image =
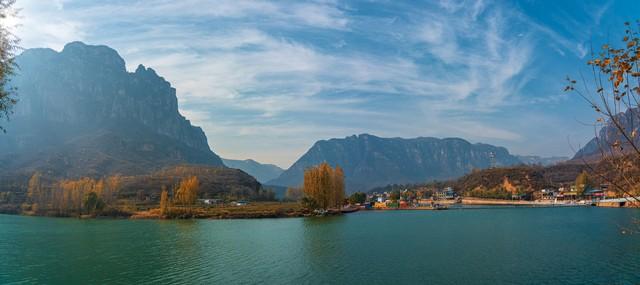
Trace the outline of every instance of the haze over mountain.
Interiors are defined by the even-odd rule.
[[[60,53],[50,49],[27,49],[16,60],[20,68],[12,83],[18,88],[20,96],[6,134],[0,136],[0,170],[5,175],[13,173],[30,173],[37,170],[51,175],[64,177],[93,176],[116,173],[129,175],[147,173],[168,166],[187,163],[214,166],[223,166],[221,159],[210,149],[204,132],[179,113],[175,89],[152,69],[141,65],[132,73],[126,71],[124,61],[115,50],[105,46],[95,46],[73,41],[66,45]]]
[[[264,183],[270,180],[278,177],[284,170],[276,165],[270,164],[263,164],[251,159],[242,160],[226,159],[222,159],[224,164],[228,167],[233,168],[239,169],[247,173],[256,178],[259,182]]]
[[[624,149],[630,150],[630,146],[616,126],[612,122],[608,122],[599,130],[597,138],[593,138],[583,147],[577,152],[573,158],[574,160],[591,159],[601,159],[601,150],[608,152],[615,141],[619,141]],[[631,108],[618,114],[617,117],[617,121],[620,122],[621,127],[625,129],[626,133],[630,134],[634,131],[640,134],[640,109],[636,108]],[[640,145],[640,136],[635,136],[634,141],[635,145]]]
[[[517,158],[523,163],[529,165],[534,165],[549,166],[557,164],[564,161],[569,160],[569,157],[562,156],[558,156],[544,157],[532,155],[516,155]]]
[[[473,144],[459,138],[447,138],[443,139],[423,137],[409,139],[399,138],[383,138],[367,134],[362,134],[339,139],[322,140],[317,142],[299,159],[276,179],[267,183],[272,185],[297,186],[302,184],[304,169],[308,167],[325,161],[333,166],[338,165],[344,169],[347,192],[364,191],[374,187],[397,183],[414,183],[455,178],[470,172],[474,169],[491,167],[491,155],[494,154],[496,166],[507,166],[521,163],[516,157],[510,154],[506,148],[479,143]]]

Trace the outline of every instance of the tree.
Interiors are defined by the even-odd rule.
[[[285,200],[292,201],[299,201],[304,195],[303,190],[300,188],[293,187],[289,187],[286,192],[285,195]]]
[[[162,190],[160,200],[160,211],[161,215],[165,215],[168,213],[169,209],[170,203],[168,195],[168,190],[167,192],[166,186],[162,186]]]
[[[28,183],[27,197],[29,198],[29,202],[33,205],[38,205],[42,203],[44,194],[43,188],[41,180],[41,176],[42,176],[39,172],[35,172],[31,177]]]
[[[175,194],[175,198],[176,202],[182,205],[193,205],[197,200],[199,188],[199,179],[195,176],[191,176],[181,181],[179,186]]]
[[[104,203],[99,197],[97,193],[93,191],[86,193],[83,202],[86,212],[90,214],[94,214],[99,211],[101,211],[104,207]]]
[[[275,201],[276,199],[276,194],[271,188],[265,189],[262,188],[257,190],[259,191],[254,195],[253,196],[256,201]]]
[[[325,162],[317,166],[311,167],[305,170],[304,176],[303,191],[305,196],[303,199],[304,205],[312,205],[318,208],[325,209],[341,206],[344,198],[344,175],[342,170],[340,167],[332,168]]]
[[[582,196],[584,193],[584,191],[588,190],[593,187],[592,186],[587,172],[586,171],[582,171],[577,177],[575,181],[575,185],[577,193],[578,196]]]
[[[122,177],[119,175],[114,175],[116,176],[111,176],[106,178],[104,191],[103,194],[103,200],[108,204],[113,204],[117,198],[118,194],[120,191],[122,187]]]
[[[336,166],[333,175],[333,183],[334,183],[333,187],[334,187],[333,191],[334,205],[338,208],[342,208],[345,195],[344,187],[345,189],[344,179],[344,175],[343,170],[340,166]]]
[[[17,103],[17,99],[15,97],[15,88],[9,86],[11,76],[12,76],[16,67],[15,60],[14,62],[15,53],[19,48],[18,46],[19,40],[9,29],[4,23],[6,18],[15,16],[17,12],[13,7],[15,0],[0,0],[0,119],[4,118],[8,119],[13,106]],[[6,132],[6,130],[0,125],[0,131]]]
[[[354,204],[361,204],[365,202],[367,197],[366,193],[360,192],[355,192],[357,193],[353,193],[349,198],[349,203]]]
[[[390,200],[395,203],[396,202],[399,200],[400,196],[400,191],[398,190],[393,190],[390,194]]]
[[[591,59],[586,63],[591,69],[591,77],[590,82],[583,78],[583,84],[577,84],[576,80],[567,76],[567,85],[565,91],[575,92],[599,115],[594,124],[594,128],[601,126],[609,127],[596,136],[596,142],[600,152],[601,160],[596,166],[583,160],[591,174],[610,185],[610,188],[636,203],[640,203],[636,195],[640,194],[636,192],[640,183],[640,131],[638,127],[640,120],[640,19],[633,24],[626,22],[621,46],[615,48],[613,44],[604,44],[599,52],[591,51]]]

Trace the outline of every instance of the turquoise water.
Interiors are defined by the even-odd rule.
[[[0,283],[93,284],[180,284],[251,284],[256,283],[279,284],[575,284],[640,284],[640,234],[621,234],[622,228],[631,227],[640,228],[631,224],[640,216],[639,210],[589,208],[518,208],[430,211],[407,211],[361,212],[339,217],[248,220],[196,220],[192,221],[118,220],[84,220],[0,215]]]

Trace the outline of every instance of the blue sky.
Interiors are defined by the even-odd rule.
[[[590,48],[607,40],[618,41],[625,21],[632,21],[640,15],[640,3],[636,1],[342,1],[209,1],[195,0],[173,1],[66,1],[18,0],[16,6],[22,9],[16,32],[25,48],[50,47],[59,50],[68,42],[78,40],[91,44],[103,44],[116,48],[132,72],[139,63],[153,68],[177,89],[181,113],[203,128],[214,151],[225,158],[250,158],[287,168],[317,140],[366,133],[387,137],[461,137],[473,142],[482,142],[505,146],[514,154],[573,155],[573,149],[585,144],[595,131],[589,125],[595,118],[589,107],[576,96],[562,93],[564,76],[584,71]]]

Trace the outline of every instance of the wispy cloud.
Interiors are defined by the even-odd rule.
[[[25,47],[49,47],[60,49],[64,43],[75,40],[112,46],[124,57],[131,71],[139,64],[152,67],[176,87],[182,112],[207,133],[213,148],[224,156],[257,158],[287,166],[316,140],[362,132],[393,136],[461,136],[471,140],[501,143],[522,142],[527,135],[508,125],[495,123],[504,111],[534,102],[556,102],[541,94],[533,98],[527,97],[527,89],[539,70],[531,67],[539,54],[540,47],[552,42],[554,50],[584,56],[584,45],[529,17],[514,5],[490,1],[446,1],[416,6],[409,2],[360,4],[355,2],[321,1],[297,1],[223,0],[213,3],[203,0],[112,1],[50,1],[22,0],[17,5],[24,8],[19,31]],[[592,16],[599,21],[607,7]]]

